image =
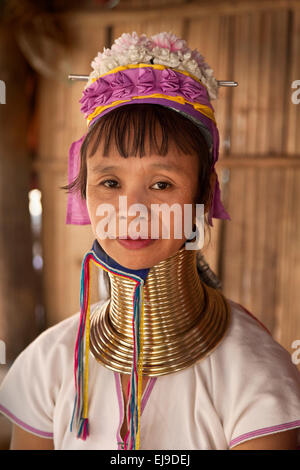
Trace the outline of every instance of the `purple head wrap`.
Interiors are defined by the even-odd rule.
[[[219,151],[219,135],[214,116],[214,109],[211,104],[207,87],[200,80],[188,73],[165,66],[140,63],[117,67],[97,78],[85,89],[80,100],[81,108],[88,122],[89,127],[104,115],[119,107],[130,104],[148,103],[164,106],[178,112],[194,122],[204,136],[210,149],[212,157],[211,171],[215,173],[215,165],[218,159]],[[69,192],[68,197],[66,223],[80,225],[91,224],[86,203],[79,193]],[[209,224],[213,227],[212,218],[226,219],[231,220],[222,203],[218,178],[217,173],[208,217]],[[70,185],[78,175],[80,166],[80,147],[87,133],[78,140],[72,143],[69,152],[68,180]]]

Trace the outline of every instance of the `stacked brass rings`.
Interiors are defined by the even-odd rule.
[[[216,348],[224,336],[229,326],[231,309],[229,303],[221,292],[208,286],[200,280],[197,270],[196,257],[197,252],[193,250],[187,250],[183,247],[175,254],[150,269],[144,287],[144,318],[143,375],[150,376],[158,376],[172,373],[187,368],[205,357]],[[96,308],[91,316],[90,335],[90,349],[95,358],[106,367],[115,371],[126,374],[131,374],[133,355],[133,294],[135,282],[109,272],[111,283],[111,298],[98,309]]]

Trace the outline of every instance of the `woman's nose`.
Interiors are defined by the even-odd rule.
[[[132,207],[133,209],[139,206],[148,210],[150,207],[149,195],[148,195],[146,190],[142,187],[137,187],[137,185],[135,185],[135,187],[131,189],[127,189],[122,195],[122,199],[127,206],[127,209],[130,213],[130,208]]]
[[[132,221],[135,221],[135,226],[139,221],[140,225],[140,232],[146,232],[149,230],[150,216],[151,212],[149,204],[149,200],[147,196],[143,190],[132,190],[134,191],[125,192],[127,193],[119,197],[119,206],[118,217],[120,226],[119,228],[122,233],[125,229],[128,234],[128,228]]]

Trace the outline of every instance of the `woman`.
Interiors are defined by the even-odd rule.
[[[69,165],[69,191],[67,223],[91,224],[95,240],[82,265],[81,300],[80,312],[45,331],[15,361],[0,390],[0,410],[15,422],[11,448],[58,449],[296,449],[300,423],[300,374],[287,353],[255,318],[237,303],[225,298],[216,279],[201,263],[201,252],[198,245],[203,219],[196,210],[203,204],[206,226],[212,225],[212,217],[230,219],[221,202],[218,181],[214,168],[218,155],[218,136],[211,100],[217,96],[217,83],[200,53],[189,50],[185,42],[166,32],[150,37],[134,34],[121,36],[110,49],[97,56],[81,101],[89,126],[88,133],[71,146]],[[91,261],[95,263],[108,281],[109,299],[93,304],[90,315],[89,291]],[[186,207],[191,208],[192,231],[179,230],[186,226]],[[155,219],[159,230],[153,231]],[[73,363],[75,376],[74,392]]]

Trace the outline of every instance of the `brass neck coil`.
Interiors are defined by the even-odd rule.
[[[150,376],[158,376],[172,373],[190,366],[205,357],[215,349],[224,336],[229,326],[231,309],[229,303],[221,292],[205,284],[199,277],[197,269],[197,252],[193,250],[187,250],[183,247],[170,257],[162,261],[150,269],[144,287],[144,334],[143,357],[143,375]],[[133,333],[132,329],[133,307],[133,294],[135,282],[124,278],[115,274],[109,273],[111,284],[111,298],[92,313],[90,331],[90,349],[96,359],[106,367],[115,371],[127,374],[131,374],[133,353]]]

